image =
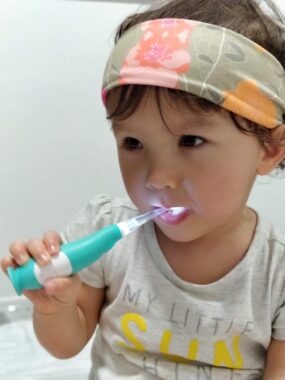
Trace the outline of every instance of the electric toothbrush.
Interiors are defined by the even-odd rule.
[[[39,289],[43,287],[45,282],[49,279],[68,276],[79,271],[97,261],[102,255],[113,247],[115,243],[144,224],[167,211],[174,212],[182,208],[179,207],[166,208],[162,207],[149,212],[116,224],[111,224],[88,236],[73,242],[62,244],[58,255],[52,258],[48,264],[44,266],[39,266],[32,257],[26,264],[15,269],[10,266],[7,270],[11,281],[18,295],[21,295],[24,289],[28,290]]]

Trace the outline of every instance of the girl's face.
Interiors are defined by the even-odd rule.
[[[188,209],[177,215],[164,214],[155,220],[160,231],[171,240],[186,243],[207,235],[209,236],[227,230],[241,221],[245,213],[247,200],[256,176],[260,162],[264,154],[264,149],[255,137],[247,135],[238,130],[227,112],[197,114],[185,107],[176,108],[161,98],[162,112],[167,125],[163,122],[152,93],[144,98],[136,112],[123,121],[113,121],[113,130],[117,142],[120,167],[128,195],[141,212],[146,212],[158,207],[184,207]]]

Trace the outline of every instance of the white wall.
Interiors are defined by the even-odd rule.
[[[113,35],[116,27],[123,18],[138,8],[140,2],[124,2],[53,0],[0,0],[0,39],[1,43],[0,64],[0,174],[1,181],[0,196],[0,257],[7,254],[10,242],[16,239],[26,239],[40,235],[47,229],[61,230],[69,219],[96,193],[105,192],[120,195],[125,193],[119,174],[114,143],[100,98],[101,80],[106,59],[113,44]],[[14,294],[9,282],[4,275],[0,272],[0,295]]]
[[[48,229],[61,230],[71,217],[96,193],[105,192],[121,196],[124,192],[117,165],[115,147],[100,98],[101,79],[105,62],[112,45],[112,38],[116,25],[139,6],[135,0],[125,2],[53,0],[1,0],[0,15],[1,56],[0,61],[0,174],[1,181],[0,212],[0,257],[8,254],[8,247],[11,241],[39,236]],[[285,180],[273,180],[271,184],[255,186],[250,203],[285,228]],[[0,295],[13,295],[14,291],[5,276],[0,272]]]

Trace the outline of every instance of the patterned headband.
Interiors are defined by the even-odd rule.
[[[111,53],[105,70],[103,83],[102,96],[104,104],[109,91],[116,87],[129,84],[157,86],[185,91],[208,100],[236,114],[263,126],[272,129],[285,122],[285,72],[279,61],[271,54],[259,45],[239,34],[228,29],[205,23],[182,19],[157,19],[134,26],[121,37]]]

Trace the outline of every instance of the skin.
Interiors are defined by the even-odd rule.
[[[157,219],[157,237],[163,251],[175,272],[185,280],[200,283],[209,283],[224,274],[239,262],[245,253],[253,235],[256,222],[256,215],[246,207],[246,202],[257,174],[259,166],[265,151],[255,137],[243,134],[235,127],[227,112],[212,113],[210,117],[202,117],[186,109],[177,110],[166,103],[162,104],[164,115],[168,128],[165,125],[157,110],[152,98],[145,99],[136,113],[124,121],[113,122],[113,128],[118,147],[119,161],[125,186],[129,196],[141,211],[147,211],[156,206],[183,206],[189,208],[190,212],[186,220],[174,226]],[[214,273],[200,273],[205,263],[210,264]],[[235,253],[229,257],[227,248],[231,244],[235,245]],[[215,264],[220,258],[225,265],[218,270]]]
[[[142,101],[136,112],[125,120],[113,120],[113,131],[117,143],[119,161],[123,179],[129,196],[142,213],[160,206],[183,206],[189,209],[188,217],[173,225],[160,218],[156,219],[156,232],[158,241],[163,252],[172,269],[184,280],[202,284],[207,284],[217,280],[230,271],[245,255],[253,236],[257,220],[256,214],[245,205],[257,174],[264,175],[270,172],[285,155],[285,147],[267,144],[261,145],[256,137],[246,135],[237,129],[227,112],[200,115],[182,107],[178,109],[162,98],[161,103],[166,126],[159,113],[151,91]],[[34,321],[35,331],[40,342],[51,354],[61,358],[71,357],[80,351],[92,336],[98,322],[104,297],[104,289],[96,289],[80,283],[78,276],[72,276],[67,278],[48,281],[43,290],[25,292],[26,296],[34,303]],[[41,266],[47,263],[51,256],[57,254],[60,243],[60,236],[55,232],[48,232],[40,239],[25,242],[17,241],[10,246],[11,255],[0,262],[5,273],[8,266],[22,265],[32,255]],[[284,357],[285,353],[285,343],[272,340],[269,350],[264,379],[283,379],[285,375]],[[231,245],[231,256],[227,253]]]

